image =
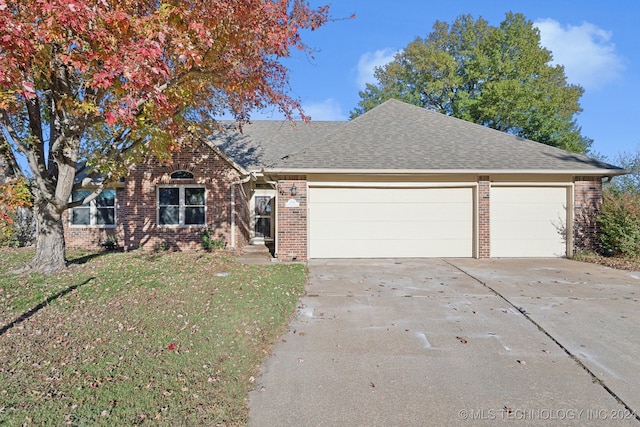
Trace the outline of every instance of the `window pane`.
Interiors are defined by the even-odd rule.
[[[78,191],[73,191],[72,196],[72,202],[77,202],[82,200],[91,194],[92,192],[88,190],[76,190]]]
[[[255,215],[270,215],[271,211],[271,207],[270,202],[271,197],[267,196],[255,196]]]
[[[115,208],[98,208],[96,211],[96,224],[101,225],[115,225]]]
[[[179,205],[179,188],[159,188],[159,205],[172,205],[176,206]]]
[[[179,224],[179,207],[175,206],[170,207],[160,207],[159,212],[159,223],[162,225],[166,225]]]
[[[95,198],[96,206],[101,207],[110,207],[115,206],[115,190],[104,190]]]
[[[260,237],[271,238],[271,220],[268,218],[257,218],[255,225],[255,233],[256,237]]]
[[[205,207],[185,207],[185,225],[201,225],[205,224]]]
[[[83,205],[87,207],[76,207],[71,210],[71,223],[75,225],[90,225],[90,209],[88,205]]]
[[[171,174],[171,179],[193,179],[194,177],[195,176],[191,173],[187,171],[176,171]]]
[[[205,193],[205,188],[185,188],[185,205],[205,205],[204,197]]]

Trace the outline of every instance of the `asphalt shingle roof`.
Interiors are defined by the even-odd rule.
[[[287,157],[293,153],[301,151],[320,136],[329,133],[346,124],[348,122],[331,122],[321,121],[309,123],[293,123],[286,121],[255,121],[243,126],[242,132],[236,129],[235,122],[224,122],[225,131],[213,135],[211,141],[227,155],[246,170],[258,170],[275,166],[283,162]]]
[[[236,132],[216,136],[214,142],[228,155],[245,168],[252,169],[261,168],[279,170],[345,170],[462,171],[547,171],[597,173],[621,174],[623,170],[610,164],[511,135],[395,100],[389,100],[350,122],[313,122],[309,125],[261,121],[246,126],[242,135]]]

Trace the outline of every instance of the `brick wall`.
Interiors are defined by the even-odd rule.
[[[200,249],[202,233],[205,227],[165,227],[157,225],[157,202],[156,189],[158,185],[203,185],[206,189],[206,224],[214,238],[223,238],[229,245],[231,234],[231,186],[240,176],[238,172],[209,148],[205,146],[187,147],[174,155],[171,161],[163,163],[150,159],[132,168],[124,180],[124,188],[117,191],[117,208],[116,215],[118,226],[112,233],[117,235],[119,245],[127,250],[140,249],[151,250],[161,245],[174,250],[191,250]],[[248,204],[245,193],[238,189],[242,186],[236,184],[235,205],[236,247],[240,248],[248,242],[249,235],[248,224]],[[68,226],[68,219],[65,219],[65,235],[68,246],[95,247],[99,241],[98,237],[110,230],[87,227],[82,229]],[[195,175],[193,179],[172,180],[169,175],[176,170],[186,170]]]
[[[477,254],[478,258],[490,258],[491,235],[490,234],[490,195],[491,185],[489,176],[478,176],[478,249]]]
[[[306,260],[308,255],[307,250],[307,182],[305,176],[282,176],[278,183],[277,206],[277,255],[279,259],[290,261],[293,260]],[[292,197],[291,190],[295,186],[296,195]],[[293,200],[294,204],[299,206],[291,206]]]
[[[600,177],[576,177],[574,181],[574,248],[576,251],[587,250],[597,250],[601,249],[601,244],[599,238],[599,229],[597,219],[602,203],[602,182]]]

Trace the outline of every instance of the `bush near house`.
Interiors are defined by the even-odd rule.
[[[601,212],[598,218],[602,243],[605,249],[615,255],[640,259],[640,146],[633,152],[620,154],[615,162],[631,173],[617,177],[608,185],[603,193],[604,198]]]
[[[604,200],[599,218],[600,226],[601,238],[604,248],[616,255],[622,255],[634,258],[640,257],[640,192],[621,192],[613,190],[606,190],[604,193]]]

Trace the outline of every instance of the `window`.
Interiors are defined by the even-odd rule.
[[[103,190],[95,199],[88,203],[71,209],[70,219],[72,225],[106,227],[115,227],[115,215],[116,205],[115,200],[116,194],[115,190]],[[89,196],[94,190],[80,190],[72,192],[72,202],[80,201]]]
[[[164,226],[203,226],[206,224],[205,215],[205,187],[179,186],[173,186],[171,187],[158,187],[158,224]]]
[[[189,179],[193,179],[194,175],[190,172],[182,170],[180,170],[174,172],[170,174],[171,179],[182,180]]]

